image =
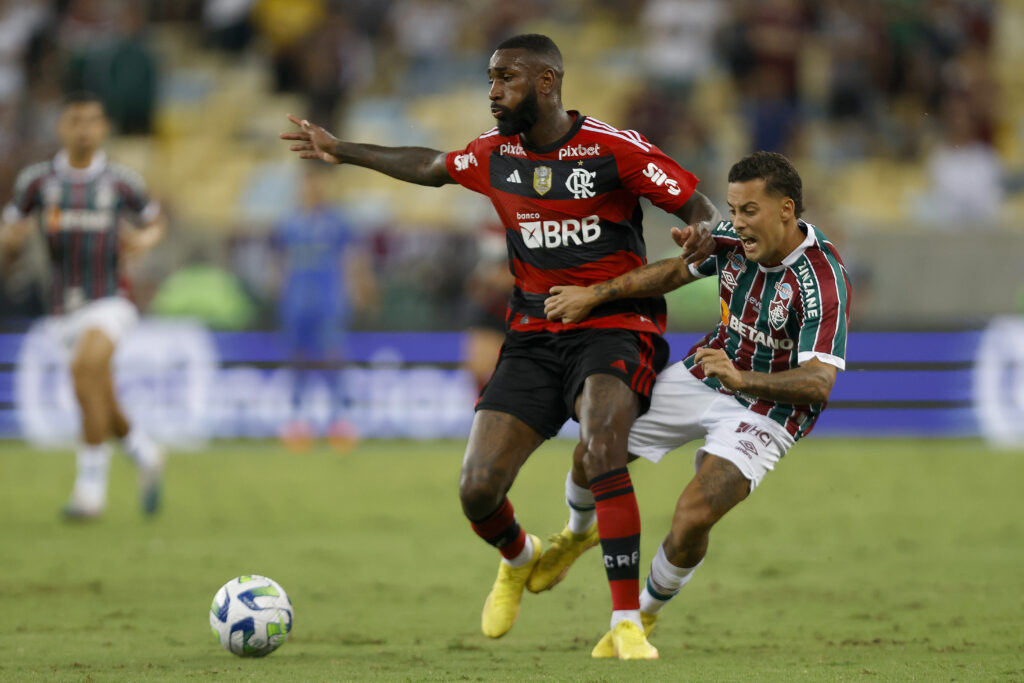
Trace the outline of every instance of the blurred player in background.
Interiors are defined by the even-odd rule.
[[[77,474],[71,497],[63,512],[69,519],[97,518],[104,511],[111,454],[108,438],[119,438],[138,468],[142,510],[149,515],[159,508],[164,454],[138,425],[130,425],[116,398],[112,372],[112,359],[117,342],[137,322],[138,312],[125,294],[120,277],[121,257],[140,257],[162,238],[166,224],[157,203],[148,198],[143,182],[137,173],[109,161],[101,147],[109,127],[100,98],[87,93],[68,96],[57,127],[62,148],[53,159],[29,166],[18,175],[12,199],[4,210],[0,246],[5,260],[16,257],[35,226],[45,240],[52,267],[52,318],[46,323],[69,353],[73,385],[81,413],[83,442],[77,453]],[[122,218],[135,223],[139,229],[121,230]]]
[[[708,226],[719,217],[710,201],[695,189],[698,180],[636,132],[621,130],[563,106],[560,92],[564,70],[560,51],[549,37],[532,34],[512,37],[498,46],[488,65],[489,97],[497,127],[480,135],[463,150],[447,153],[425,148],[394,148],[340,141],[321,127],[290,117],[301,132],[281,134],[301,157],[368,167],[404,181],[435,187],[456,182],[490,198],[504,226],[515,286],[507,317],[508,333],[493,377],[480,395],[462,467],[460,494],[463,510],[476,533],[502,553],[498,575],[480,617],[483,634],[497,638],[509,631],[518,615],[522,592],[541,557],[540,540],[522,531],[506,494],[529,455],[573,416],[579,421],[581,436],[567,485],[587,500],[587,523],[565,531],[602,544],[613,609],[611,623],[617,655],[624,659],[652,659],[658,656],[641,629],[638,596],[640,516],[627,467],[626,437],[633,420],[646,410],[655,376],[668,358],[664,340],[665,304],[661,297],[625,299],[596,309],[589,320],[571,325],[545,320],[544,305],[550,286],[599,282],[642,265],[646,259],[639,199],[642,195],[685,222],[685,256],[700,262],[715,250]]]
[[[377,290],[368,254],[361,247],[344,216],[332,203],[326,190],[324,168],[312,166],[305,169],[300,191],[299,207],[276,227],[274,240],[282,256],[283,278],[278,310],[280,323],[295,372],[292,397],[294,419],[283,427],[282,438],[294,451],[308,447],[314,435],[314,429],[301,414],[301,403],[316,373],[309,364],[338,365],[347,355],[347,331],[353,310],[368,310],[375,305]],[[327,435],[333,443],[342,443],[351,436],[349,425],[340,422],[333,414]],[[332,411],[337,407],[337,392],[333,392]]]
[[[595,307],[620,298],[660,294],[711,275],[718,275],[722,319],[717,328],[691,349],[686,358],[659,374],[649,410],[634,423],[628,440],[629,454],[658,462],[667,452],[701,437],[706,441],[696,452],[695,475],[678,499],[670,531],[654,559],[640,601],[642,621],[649,635],[661,608],[688,582],[706,554],[711,527],[749,494],[798,439],[809,433],[827,401],[838,371],[844,369],[850,288],[846,270],[834,246],[818,228],[802,220],[802,181],[788,160],[779,153],[757,152],[742,159],[729,170],[727,195],[731,222],[721,222],[714,232],[721,249],[701,265],[688,265],[678,258],[662,260],[606,282],[586,287],[554,287],[546,304],[547,318],[568,323],[584,321]],[[616,656],[611,632],[593,649],[593,657]],[[577,546],[562,552],[559,577],[585,548]],[[573,498],[569,498],[570,518],[578,516]]]
[[[492,376],[505,336],[508,301],[514,286],[514,278],[509,269],[503,228],[487,229],[478,242],[478,260],[466,283],[468,308],[463,355],[464,365],[474,378],[478,392],[482,391]]]

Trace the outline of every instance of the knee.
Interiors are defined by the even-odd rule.
[[[580,461],[589,480],[613,470],[626,466],[627,454],[626,435],[617,433],[611,429],[603,429],[595,432],[581,441],[577,451],[580,455]]]
[[[505,492],[492,477],[478,470],[471,470],[462,472],[459,492],[462,508],[465,515],[470,521],[480,521],[496,510]]]

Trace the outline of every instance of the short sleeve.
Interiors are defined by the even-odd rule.
[[[695,278],[699,279],[715,275],[718,269],[718,259],[716,255],[712,255],[699,264],[688,264],[688,270]]]
[[[697,278],[707,277],[715,274],[718,270],[718,256],[726,251],[739,245],[739,240],[730,221],[723,220],[719,222],[712,231],[712,236],[716,243],[716,252],[700,264],[692,264],[688,266],[691,275]]]
[[[130,210],[138,214],[141,221],[146,224],[156,218],[160,211],[159,203],[151,199],[148,194],[145,183],[139,174],[126,168],[118,168],[116,172],[117,180],[117,190],[121,197],[124,206]]]
[[[796,267],[800,288],[801,323],[798,341],[798,363],[802,364],[814,358],[843,370],[845,365],[848,317],[848,303],[849,291],[841,266],[822,258],[807,259]]]
[[[699,180],[695,175],[684,169],[656,146],[648,142],[641,136],[633,131],[623,131],[630,139],[616,147],[616,159],[621,180],[624,186],[637,195],[648,198],[654,205],[669,213],[674,213],[687,202],[695,190]]]
[[[493,135],[485,133],[468,144],[466,148],[462,150],[449,152],[446,156],[446,165],[450,176],[459,184],[468,189],[484,194],[488,194],[490,189],[489,164],[489,156],[492,145],[488,144],[489,138]]]
[[[25,169],[17,176],[11,200],[5,207],[3,211],[3,222],[8,223],[17,222],[41,206],[40,190],[44,174],[39,166],[34,166]]]

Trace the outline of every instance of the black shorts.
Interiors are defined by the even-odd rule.
[[[520,419],[546,439],[555,436],[568,418],[575,417],[575,403],[587,377],[594,374],[610,374],[619,378],[639,396],[641,414],[647,411],[656,374],[665,366],[668,358],[668,344],[660,335],[619,329],[583,329],[559,334],[540,332],[510,332],[506,336],[494,374],[482,391],[476,405],[475,410],[493,410],[510,414]]]

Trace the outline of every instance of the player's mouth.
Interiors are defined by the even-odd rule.
[[[492,116],[497,119],[502,119],[508,111],[508,110],[502,107],[496,107],[492,106],[491,108]]]
[[[756,247],[757,243],[756,239],[750,237],[740,236],[740,240],[743,247],[746,252]]]

